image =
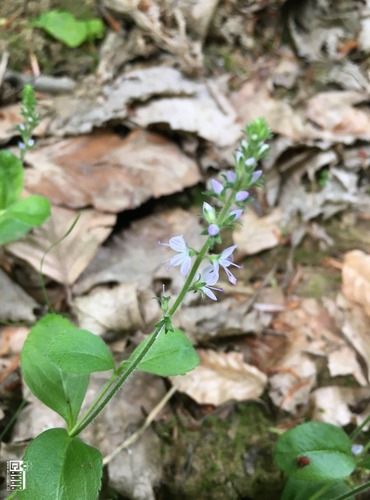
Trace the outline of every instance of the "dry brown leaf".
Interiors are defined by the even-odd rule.
[[[276,207],[268,216],[260,217],[251,209],[241,216],[240,221],[242,225],[238,225],[234,231],[233,235],[233,239],[238,248],[238,255],[252,255],[264,250],[277,246],[279,242],[280,229],[279,224],[281,220],[281,209]]]
[[[236,352],[220,353],[210,350],[197,350],[200,357],[200,365],[196,367],[193,371],[183,376],[171,377],[171,380],[178,390],[185,393],[194,399],[198,404],[211,404],[217,406],[232,400],[241,401],[259,398],[265,389],[267,382],[267,376],[255,367],[244,362],[242,354]]]
[[[35,316],[34,311],[38,306],[34,299],[27,294],[21,287],[12,281],[4,271],[0,267],[0,295],[1,299],[0,304],[0,319],[4,321],[35,321]]]
[[[313,128],[306,124],[298,111],[293,109],[291,105],[286,101],[274,98],[271,89],[272,88],[271,79],[273,76],[273,71],[270,67],[268,76],[261,76],[262,72],[258,72],[255,76],[251,78],[236,92],[232,95],[231,100],[237,113],[242,123],[248,123],[254,120],[256,116],[264,117],[272,131],[294,141],[314,136],[314,132]]]
[[[283,409],[292,413],[296,412],[299,406],[308,402],[310,393],[316,382],[316,375],[317,369],[313,357],[308,355],[308,353],[318,356],[325,356],[345,346],[345,342],[341,338],[332,318],[328,311],[329,305],[325,307],[316,299],[303,299],[298,308],[285,311],[277,315],[273,323],[274,330],[285,332],[287,343],[279,358],[275,353],[274,365],[270,368],[273,375],[270,380],[270,396],[275,404]]]
[[[136,284],[122,284],[113,288],[96,288],[88,295],[82,297],[78,297],[74,300],[73,307],[80,327],[88,330],[100,335],[106,332],[121,332],[135,331],[152,321],[160,319],[160,310],[159,303],[153,300],[153,293],[147,292],[140,292]],[[151,306],[148,312],[147,305]],[[150,318],[147,317],[149,311]]]
[[[357,380],[360,385],[366,386],[368,382],[364,376],[363,372],[359,363],[357,360],[355,352],[347,346],[343,345],[338,349],[328,355],[328,366],[331,376],[336,377],[336,376],[351,375]]]
[[[198,216],[180,209],[173,209],[154,214],[137,221],[117,235],[105,246],[100,248],[96,257],[75,286],[75,292],[79,294],[84,293],[94,286],[108,282],[113,283],[139,284],[141,288],[152,290],[153,279],[157,279],[161,285],[166,280],[171,279],[171,292],[178,293],[184,282],[184,277],[178,272],[178,268],[168,269],[168,261],[175,253],[169,248],[158,245],[158,241],[165,243],[173,236],[183,234],[189,246],[193,248],[201,248],[205,239],[200,235],[201,229]]]
[[[363,401],[369,400],[370,394],[370,388],[344,387],[329,386],[320,388],[312,392],[311,399],[314,414],[312,419],[334,424],[342,427],[351,424],[359,425],[370,413],[370,407],[361,413],[352,411],[357,405],[361,405]]]
[[[321,127],[323,131],[323,138],[334,139],[347,138],[346,142],[355,140],[355,138],[364,138],[369,139],[370,135],[370,115],[367,111],[356,108],[355,105],[364,101],[368,98],[366,94],[352,91],[331,91],[317,94],[308,100],[306,112],[307,118]]]
[[[344,335],[357,352],[363,359],[367,367],[367,376],[370,381],[370,338],[369,334],[370,328],[370,318],[364,312],[363,308],[345,298],[342,294],[338,294],[337,301],[338,309],[341,314],[337,315],[338,324],[339,324]]]
[[[345,254],[342,269],[342,292],[348,299],[362,305],[365,313],[370,317],[370,255],[358,250],[353,250]]]
[[[15,126],[23,121],[20,111],[20,105],[10,105],[2,108],[0,112],[0,145],[7,142],[19,133],[15,130]]]
[[[81,210],[79,220],[70,234],[46,255],[42,271],[46,275],[58,282],[67,285],[73,284],[95,256],[101,243],[108,237],[116,220],[116,216],[111,214],[104,214],[92,209]],[[60,239],[68,232],[78,213],[71,210],[59,207],[52,207],[52,216],[40,227],[35,229],[23,239],[6,246],[9,252],[26,261],[37,270],[40,270],[40,264],[43,257],[51,245]]]
[[[5,356],[12,356],[20,354],[29,331],[29,328],[22,326],[13,327],[11,326],[7,326],[0,329],[0,357]]]
[[[27,155],[27,162],[34,167],[26,171],[25,181],[27,188],[34,193],[44,195],[54,203],[74,208],[79,208],[91,205],[102,211],[116,212],[137,207],[150,198],[154,198],[180,191],[199,182],[201,178],[196,163],[188,157],[173,143],[158,134],[137,130],[123,138],[117,134],[106,131],[65,140],[34,150]]]

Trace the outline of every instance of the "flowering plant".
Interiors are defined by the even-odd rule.
[[[221,267],[233,285],[237,282],[229,267],[240,267],[233,262],[234,245],[227,248],[220,253],[214,253],[215,244],[222,244],[222,231],[235,225],[245,209],[245,203],[250,199],[249,188],[262,185],[262,170],[255,170],[258,163],[266,154],[269,147],[266,143],[271,134],[264,120],[258,119],[246,127],[245,137],[235,155],[236,168],[211,181],[210,202],[203,203],[203,217],[206,224],[204,244],[200,250],[189,248],[183,235],[173,236],[166,244],[176,253],[170,260],[170,266],[180,266],[180,271],[186,280],[177,298],[164,295],[159,298],[162,314],[152,333],[136,348],[129,358],[116,366],[112,355],[103,340],[88,331],[79,329],[66,319],[56,314],[48,314],[34,326],[29,334],[22,350],[21,365],[24,378],[31,391],[45,404],[62,416],[68,428],[49,429],[36,437],[26,450],[24,458],[30,469],[27,476],[27,489],[18,493],[18,499],[63,498],[93,499],[98,497],[102,473],[102,459],[99,451],[76,438],[103,409],[135,370],[140,370],[164,376],[183,374],[195,368],[199,362],[197,353],[184,333],[173,326],[172,319],[187,293],[194,292],[217,301],[216,292],[222,291],[217,285]],[[82,416],[78,416],[88,387],[90,373],[94,372],[112,370],[112,375],[95,400]],[[29,146],[29,138],[25,134],[25,149]],[[50,462],[50,449],[54,458]]]
[[[36,98],[32,86],[26,85],[23,91],[22,108],[21,112],[25,122],[15,127],[20,134],[22,139],[19,143],[20,157],[7,150],[0,151],[0,245],[19,239],[34,227],[43,224],[50,215],[50,203],[46,198],[36,195],[31,195],[25,198],[20,198],[23,188],[24,181],[23,176],[23,164],[26,154],[33,146],[35,141],[32,138],[32,134],[39,122],[39,116],[36,110]]]

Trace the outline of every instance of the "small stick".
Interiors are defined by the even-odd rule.
[[[172,386],[172,387],[165,395],[162,399],[153,409],[149,414],[146,419],[143,425],[134,433],[116,448],[113,452],[106,456],[103,460],[103,465],[107,465],[119,452],[126,448],[133,445],[144,433],[169,400],[177,390],[176,386]]]

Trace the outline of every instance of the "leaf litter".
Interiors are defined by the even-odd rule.
[[[368,246],[370,197],[368,189],[370,160],[367,65],[367,23],[360,4],[345,10],[345,0],[329,8],[329,1],[320,2],[320,17],[315,3],[304,1],[299,8],[292,3],[284,10],[293,46],[281,41],[278,20],[283,2],[255,1],[242,8],[234,1],[178,2],[175,10],[170,2],[104,1],[115,18],[127,20],[118,31],[107,34],[96,73],[80,77],[74,89],[59,96],[46,89],[41,97],[42,124],[37,132],[38,146],[28,155],[25,175],[27,191],[46,195],[53,203],[53,219],[19,242],[7,246],[2,255],[2,321],[34,321],[41,307],[29,286],[25,293],[20,286],[19,271],[31,266],[37,271],[45,251],[66,233],[79,212],[80,218],[72,233],[45,257],[43,273],[55,282],[70,286],[69,312],[74,314],[80,327],[87,328],[108,340],[116,356],[133,349],[158,318],[159,306],[152,298],[160,293],[163,282],[170,294],[177,294],[182,283],[179,273],[167,269],[171,251],[157,245],[180,233],[196,249],[201,242],[196,186],[205,182],[211,170],[228,168],[245,122],[263,115],[274,132],[270,157],[263,162],[267,182],[230,238],[238,245],[237,262],[245,265],[234,288],[225,286],[224,298],[215,304],[204,303],[191,294],[175,319],[197,348],[203,361],[195,371],[171,381],[188,399],[166,406],[164,416],[156,421],[157,429],[171,429],[175,446],[178,426],[171,424],[171,415],[186,412],[186,422],[199,425],[189,412],[214,412],[255,399],[268,405],[282,421],[302,420],[309,410],[315,419],[344,425],[359,423],[368,415],[369,376],[370,372]],[[142,406],[148,413],[164,394],[162,380],[138,373],[130,382],[137,390],[127,389],[93,425],[90,442],[101,447],[118,446],[143,420]],[[122,452],[108,465],[111,487],[130,498],[154,498],[154,486],[169,483],[158,453],[158,437],[151,428],[131,450]],[[19,415],[11,440],[26,440],[54,422],[51,413],[26,394],[31,404]],[[3,370],[8,379],[16,373],[22,335],[1,331]],[[0,116],[0,143],[5,146],[16,139],[13,127],[18,120],[18,104],[3,106]],[[181,496],[190,485],[191,472],[183,475]],[[327,288],[317,281],[320,274],[331,277]],[[202,497],[200,484],[187,498]],[[219,487],[225,498],[240,498],[226,491]]]

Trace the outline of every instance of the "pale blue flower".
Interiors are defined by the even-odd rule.
[[[217,283],[219,278],[219,274],[213,265],[209,265],[202,271],[200,275],[198,275],[198,279],[200,282],[205,284],[199,288],[197,288],[211,299],[215,301],[218,299],[212,291],[213,290],[222,291],[222,289],[213,286]]]
[[[213,222],[208,228],[208,234],[211,236],[216,236],[220,231],[219,227],[215,224]]]
[[[234,263],[232,254],[236,248],[236,244],[225,249],[213,263],[213,265],[215,272],[219,273],[219,265],[223,268],[227,275],[230,282],[235,285],[237,281],[235,277],[227,267],[232,266],[239,268],[243,267]]]
[[[238,202],[244,201],[249,197],[249,193],[248,192],[243,190],[236,193],[235,200]]]
[[[214,223],[216,219],[216,213],[215,208],[206,202],[203,202],[203,214],[206,221],[210,224]]]
[[[243,210],[241,209],[236,209],[229,212],[229,215],[234,217],[233,221],[232,222],[239,220],[239,219],[243,213]]]
[[[251,180],[251,185],[255,183],[259,180],[263,173],[262,170],[256,170],[253,174]]]
[[[248,167],[254,167],[256,164],[256,159],[252,157],[249,158],[245,160],[245,165]]]
[[[234,183],[236,179],[236,173],[233,171],[230,170],[226,172],[226,176],[227,180],[231,183]]]
[[[212,187],[214,192],[216,195],[220,195],[222,192],[224,188],[224,186],[218,181],[214,179],[212,179],[211,182]]]
[[[170,259],[170,265],[175,267],[181,265],[180,271],[183,276],[187,275],[190,269],[192,262],[190,250],[185,241],[182,234],[181,235],[170,238],[168,244],[159,242],[162,246],[169,246],[173,250],[179,253]]]

